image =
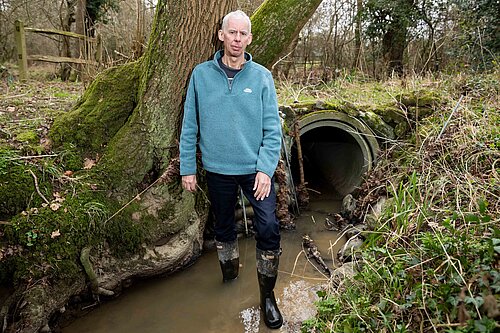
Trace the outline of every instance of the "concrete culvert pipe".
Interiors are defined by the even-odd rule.
[[[299,121],[300,139],[304,164],[305,181],[309,183],[307,187],[323,193],[337,194],[342,197],[352,192],[361,183],[363,175],[372,168],[376,160],[379,148],[377,141],[369,127],[357,119],[341,113],[322,111],[305,116]],[[291,159],[292,175],[296,185],[299,181],[299,169],[296,143],[292,145]]]

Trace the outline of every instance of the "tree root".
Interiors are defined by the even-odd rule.
[[[80,260],[88,277],[90,281],[91,290],[94,296],[98,298],[99,295],[108,296],[114,296],[115,293],[113,291],[100,287],[99,286],[96,273],[95,272],[90,261],[90,253],[91,247],[86,247],[81,250]]]

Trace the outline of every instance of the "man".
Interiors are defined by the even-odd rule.
[[[217,52],[213,59],[196,66],[191,77],[186,97],[180,143],[180,169],[183,187],[190,192],[196,191],[196,146],[198,136],[211,204],[215,215],[215,240],[224,282],[236,279],[238,275],[239,257],[234,212],[239,185],[253,207],[255,216],[257,272],[260,290],[260,303],[266,325],[272,329],[281,327],[283,319],[277,306],[273,290],[276,283],[280,251],[280,241],[279,224],[275,215],[276,205],[273,177],[280,155],[281,129],[274,83],[271,73],[264,67],[252,61],[252,56],[244,51],[252,40],[250,18],[240,10],[225,15],[218,37],[223,43],[223,50]]]

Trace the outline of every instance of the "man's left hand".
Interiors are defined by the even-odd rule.
[[[269,196],[271,189],[271,178],[266,174],[262,172],[257,172],[253,189],[255,191],[254,193],[254,197],[258,200],[263,200]]]

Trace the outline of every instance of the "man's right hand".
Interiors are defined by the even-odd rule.
[[[196,175],[184,175],[186,176],[182,176],[182,184],[183,188],[190,192],[195,192],[196,190],[197,181],[196,179]]]

